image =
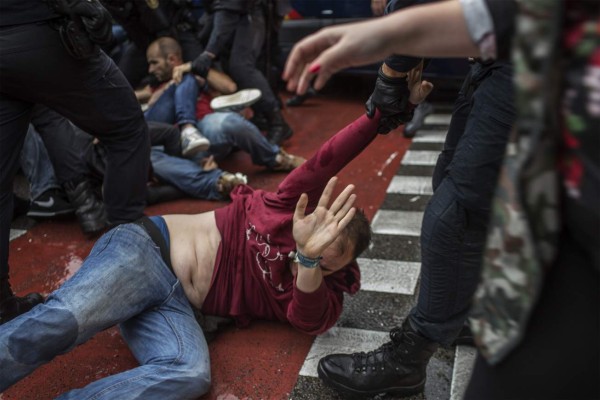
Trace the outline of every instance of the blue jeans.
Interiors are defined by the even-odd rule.
[[[191,160],[166,154],[161,147],[153,147],[151,153],[151,161],[155,176],[159,178],[162,182],[172,185],[191,197],[210,200],[222,200],[226,199],[218,192],[216,185],[219,178],[224,171],[218,168],[208,171],[204,170],[198,163]]]
[[[228,156],[234,149],[240,149],[249,153],[254,164],[272,167],[276,165],[276,157],[280,149],[279,146],[269,143],[256,126],[237,113],[229,112],[220,112],[206,115],[197,125],[203,135],[209,139],[211,143],[209,150],[196,154],[194,161],[168,155],[159,148],[153,148],[151,154],[151,161],[154,169],[154,173],[159,179],[176,187],[185,193],[193,197],[212,200],[220,200],[224,199],[216,188],[216,182],[224,171],[220,169],[205,172],[198,163],[202,159],[211,155],[217,160],[221,160]]]
[[[189,123],[196,124],[196,105],[198,97],[200,91],[198,83],[192,74],[185,74],[180,84],[172,84],[145,113],[146,120],[172,124],[176,123],[180,125]]]
[[[61,188],[56,179],[54,169],[44,143],[38,133],[32,125],[29,126],[21,152],[20,159],[20,165],[23,172],[27,178],[30,185],[30,198],[34,200],[45,192],[51,189]]]
[[[211,377],[208,349],[204,336],[180,282],[162,260],[159,249],[143,228],[134,224],[126,224],[113,229],[99,239],[77,273],[47,298],[46,302],[0,327],[0,392],[30,373],[41,365],[85,342],[98,332],[118,324],[124,339],[139,363],[139,367],[98,380],[81,389],[76,389],[62,395],[60,399],[175,399],[199,397],[209,390]]]
[[[256,126],[238,113],[230,112],[219,112],[206,115],[197,125],[200,130],[209,140],[211,144],[209,149],[205,152],[198,154],[197,158],[201,158],[213,155],[216,160],[222,160],[237,148],[250,154],[253,164],[269,167],[275,166],[276,162],[276,157],[280,149],[279,146],[269,143],[267,139],[263,136]]]
[[[472,298],[480,278],[482,255],[485,243],[492,198],[497,182],[498,175],[511,128],[515,121],[515,102],[512,79],[512,68],[508,63],[496,62],[490,65],[474,64],[457,99],[444,148],[438,159],[433,178],[434,193],[425,211],[421,231],[421,276],[418,302],[409,315],[412,326],[431,340],[446,345],[452,342],[466,321]]]

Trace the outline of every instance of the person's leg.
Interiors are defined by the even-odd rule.
[[[122,336],[141,366],[97,381],[83,388],[73,390],[58,397],[60,400],[90,398],[107,400],[129,398],[144,399],[187,399],[198,398],[209,390],[211,379],[210,364],[208,348],[203,332],[195,318],[194,313],[179,281],[173,285],[172,293],[166,302],[157,307],[148,310],[120,324]]]
[[[472,109],[466,121],[464,132],[449,132],[446,148],[451,148],[456,140],[456,149],[440,158],[439,182],[425,212],[422,228],[421,241],[422,264],[419,294],[417,304],[401,327],[390,332],[391,340],[367,356],[338,354],[327,356],[319,361],[319,376],[328,384],[340,390],[353,394],[397,393],[403,395],[418,393],[423,390],[426,378],[426,367],[439,342],[449,345],[463,327],[473,294],[479,279],[481,261],[492,194],[514,116],[514,105],[511,68],[503,63],[485,67],[478,66],[472,77],[479,85],[473,94]],[[454,126],[455,130],[462,125],[463,113],[459,111]],[[465,109],[458,103],[457,111]]]
[[[163,146],[165,154],[180,157],[181,155],[181,139],[179,131],[174,125],[152,121],[148,121],[148,128],[152,146]]]
[[[175,121],[181,128],[187,124],[196,124],[197,119],[196,116],[196,106],[200,89],[199,85],[193,74],[189,73],[184,75],[181,83],[175,86],[174,98],[175,108]]]
[[[0,327],[0,392],[30,373],[39,366],[83,343],[98,332],[136,316],[149,309],[159,306],[169,299],[179,283],[177,279],[162,260],[160,251],[144,229],[137,225],[129,224],[117,227],[100,238],[76,274],[49,296],[45,302]]]
[[[178,157],[171,156],[154,147],[151,152],[151,158],[154,174],[161,181],[169,184],[179,189],[190,196],[196,198],[212,200],[222,200],[223,196],[218,192],[217,183],[224,171],[218,168],[211,170],[205,170],[196,162]]]
[[[153,105],[148,108],[144,113],[144,118],[148,121],[158,122],[170,124],[175,124],[176,120],[175,95],[176,85],[171,85],[166,89]]]
[[[211,146],[208,153],[212,155],[218,160],[223,159],[231,153],[233,148],[238,148],[250,154],[253,164],[274,167],[276,164],[276,157],[280,149],[278,145],[272,144],[262,135],[256,126],[239,114],[230,112],[219,112],[206,115],[203,119],[198,122],[198,127],[211,142]]]
[[[246,18],[242,18],[236,30],[232,47],[228,71],[233,79],[237,84],[239,89],[256,88],[261,91],[262,97],[252,107],[257,114],[265,115],[269,123],[267,135],[270,142],[278,145],[292,136],[293,132],[282,116],[279,101],[270,86],[264,74],[257,68],[256,63],[265,39],[265,20],[261,10],[257,9]]]
[[[52,189],[59,189],[60,187],[56,179],[55,172],[44,144],[38,133],[32,125],[30,125],[27,132],[20,157],[20,163],[21,169],[30,183],[30,198],[35,199],[45,192]]]
[[[31,24],[11,30],[10,40],[21,43],[37,43],[21,52],[3,52],[3,65],[7,66],[1,73],[7,77],[2,80],[3,91],[28,100],[33,103],[41,103],[55,110],[87,132],[100,139],[106,145],[108,162],[104,183],[105,204],[111,223],[119,223],[137,219],[142,215],[145,204],[147,179],[149,164],[149,138],[142,112],[131,87],[123,75],[109,57],[100,52],[83,60],[74,60],[64,48],[58,33],[48,24]],[[43,65],[31,60],[44,60]]]
[[[9,266],[8,262],[9,256],[10,229],[12,217],[13,203],[13,185],[14,177],[18,168],[19,157],[28,127],[32,105],[27,102],[19,101],[0,92],[0,324],[3,324],[43,301],[42,296],[34,292],[22,297],[16,296],[13,292],[9,280]],[[0,73],[0,83],[4,83],[4,76]],[[2,57],[0,57],[0,65],[2,65]]]
[[[504,63],[495,63],[490,66],[475,65],[472,78],[477,86],[473,94],[472,108],[461,136],[453,153],[452,160],[446,168],[447,173],[436,188],[424,214],[421,232],[421,283],[417,305],[410,313],[410,322],[415,329],[430,340],[446,345],[451,343],[463,326],[480,276],[481,259],[486,237],[491,201],[496,185],[499,170],[510,131],[515,119],[514,99],[512,81],[512,67]]]
[[[96,195],[90,176],[90,171],[86,161],[86,152],[90,150],[90,146],[93,138],[74,125],[63,116],[45,106],[37,104],[33,109],[31,123],[39,132],[55,170],[57,179],[64,189],[69,201],[75,210],[82,231],[87,234],[93,234],[105,228],[107,223],[107,215],[102,199]]]
[[[21,153],[20,160],[21,169],[27,178],[30,185],[30,205],[26,216],[33,217],[51,217],[73,213],[74,209],[69,202],[64,192],[58,183],[55,174],[49,155],[43,142],[35,128],[30,124]]]

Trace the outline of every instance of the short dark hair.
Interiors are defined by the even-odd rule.
[[[371,226],[362,209],[357,209],[354,216],[343,232],[347,239],[352,243],[354,243],[353,259],[355,259],[367,249],[371,241],[372,235]]]
[[[177,58],[182,59],[182,50],[180,45],[175,38],[165,36],[159,38],[155,41],[159,48],[160,53],[163,58],[167,58],[170,54],[174,54]]]

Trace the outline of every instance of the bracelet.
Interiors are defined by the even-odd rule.
[[[294,262],[303,266],[311,269],[316,268],[319,264],[322,257],[320,256],[316,258],[310,258],[303,255],[300,251],[296,251],[295,254],[294,258]]]

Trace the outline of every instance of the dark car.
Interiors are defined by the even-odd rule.
[[[279,36],[279,42],[283,58],[287,57],[294,44],[306,36],[324,27],[339,24],[358,21],[373,17],[369,0],[291,0],[292,11],[287,14],[282,26]],[[433,82],[436,88],[433,93],[434,97],[453,98],[456,94],[468,70],[468,60],[459,58],[431,59],[431,61],[424,72],[424,77]],[[375,75],[379,67],[380,63],[351,69],[340,72],[348,74],[370,74]]]

